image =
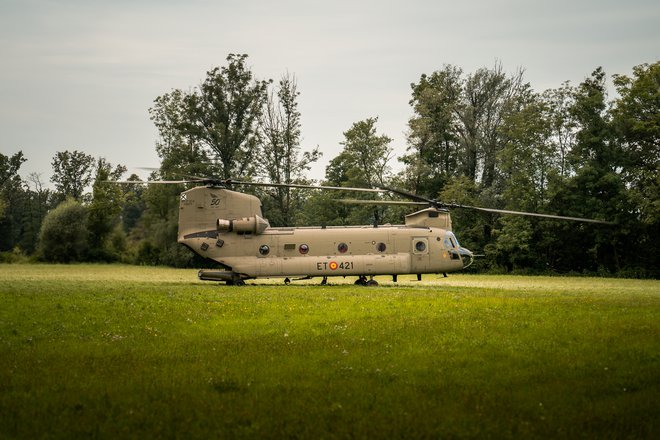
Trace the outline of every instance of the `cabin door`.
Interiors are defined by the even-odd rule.
[[[411,261],[411,273],[423,273],[428,271],[430,262],[429,246],[428,237],[413,237],[411,244],[411,252],[412,256]]]

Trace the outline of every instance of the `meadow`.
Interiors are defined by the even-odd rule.
[[[568,438],[660,438],[660,281],[592,278],[459,275],[425,277],[422,283],[403,276],[397,285],[382,277],[380,287],[355,287],[349,279],[330,279],[330,285],[318,286],[318,280],[286,286],[279,280],[262,280],[240,288],[198,281],[194,270],[109,265],[20,265],[0,265],[0,438]]]

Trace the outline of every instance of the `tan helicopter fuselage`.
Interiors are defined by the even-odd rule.
[[[459,246],[451,230],[451,220],[448,212],[434,208],[428,208],[407,216],[405,225],[354,226],[344,227],[271,227],[262,216],[260,200],[254,196],[217,187],[197,187],[181,193],[178,241],[202,256],[215,261],[223,268],[218,271],[200,271],[200,279],[227,281],[263,277],[307,277],[397,275],[407,274],[442,273],[460,270],[472,262],[472,253]]]

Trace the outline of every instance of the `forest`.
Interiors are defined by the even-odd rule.
[[[390,137],[378,130],[378,115],[368,115],[345,129],[340,154],[330,159],[321,182],[309,178],[310,165],[321,158],[321,147],[303,150],[298,102],[300,94],[294,74],[285,74],[278,80],[259,80],[248,66],[246,54],[229,54],[224,65],[209,70],[199,85],[186,91],[175,89],[156,97],[148,113],[159,134],[154,144],[161,161],[149,180],[176,180],[191,176],[286,183],[322,184],[345,187],[390,187],[450,203],[605,220],[614,226],[452,210],[453,228],[462,245],[482,256],[470,271],[498,273],[565,274],[658,278],[660,274],[660,61],[632,67],[632,75],[615,74],[610,77],[598,67],[577,85],[566,82],[554,89],[535,91],[525,79],[523,69],[509,74],[500,63],[468,73],[456,65],[444,65],[434,72],[422,74],[410,87],[410,109],[405,154],[395,158]],[[21,151],[0,156],[0,262],[42,261],[49,262],[121,262],[130,264],[204,267],[210,264],[176,242],[179,195],[186,185],[144,185],[136,174],[126,177],[126,167],[72,148],[59,150],[52,159],[51,187],[37,174],[21,175],[21,165],[28,160]],[[401,223],[411,208],[341,204],[335,199],[356,195],[281,188],[248,190],[262,199],[264,214],[273,226],[332,225]],[[611,99],[607,89],[609,79],[615,89]],[[114,180],[136,181],[128,184],[107,183]],[[393,198],[369,194],[361,198]]]

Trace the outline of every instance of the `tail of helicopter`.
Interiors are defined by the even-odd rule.
[[[191,238],[216,237],[218,233],[223,227],[227,229],[236,228],[245,230],[258,228],[262,229],[268,227],[268,221],[262,218],[261,201],[256,196],[211,186],[199,186],[183,192],[180,197],[179,219],[178,242],[184,244]]]

